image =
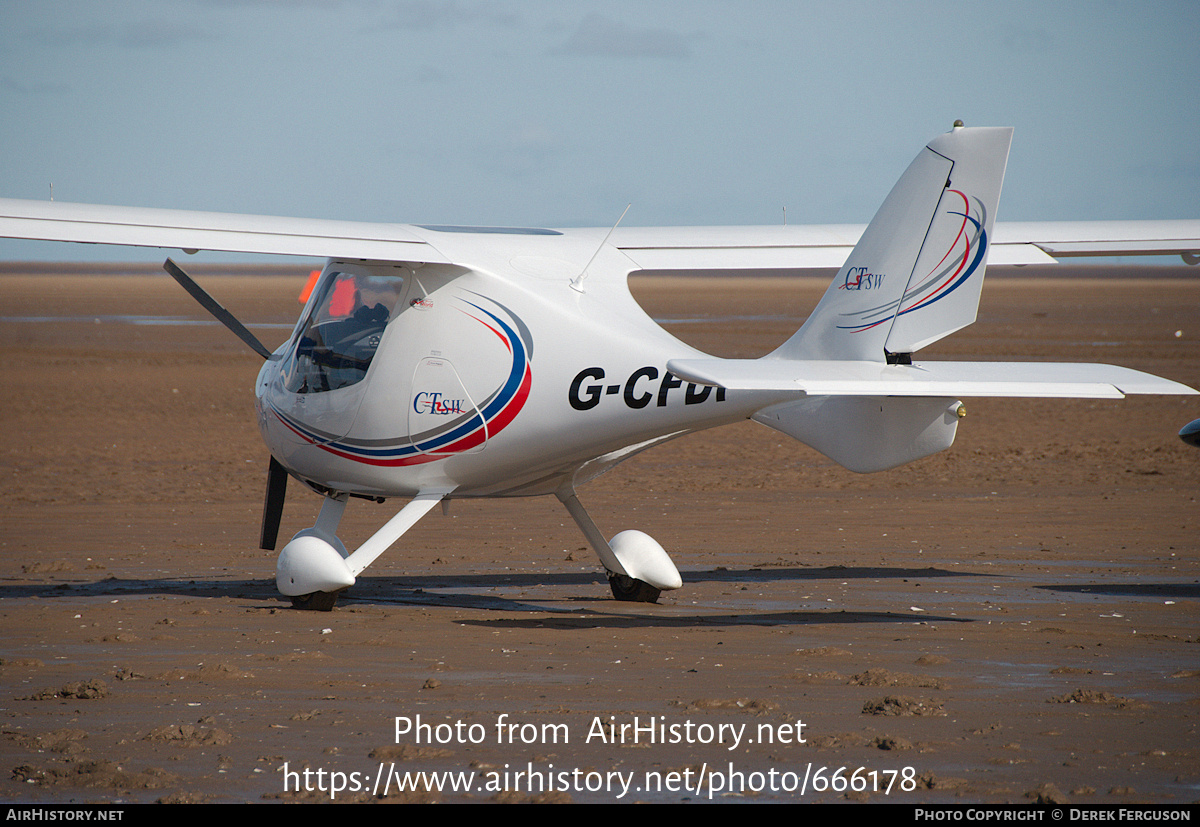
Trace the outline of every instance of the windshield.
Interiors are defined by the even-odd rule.
[[[296,393],[313,393],[333,390],[355,384],[363,379],[378,347],[385,327],[395,311],[404,284],[403,277],[329,271],[321,280],[307,320],[284,370],[285,388]]]

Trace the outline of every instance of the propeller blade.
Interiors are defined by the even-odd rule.
[[[219,321],[265,359],[269,359],[272,354],[243,324],[201,287],[169,258],[163,264],[165,270],[195,299]]]
[[[282,465],[272,455],[269,466],[260,537],[260,548],[267,550],[275,550],[285,498],[288,474]]]

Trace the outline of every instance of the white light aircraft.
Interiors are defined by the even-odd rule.
[[[274,549],[288,476],[325,497],[316,524],[292,537],[277,558],[277,586],[299,606],[328,610],[364,570],[434,506],[453,498],[554,495],[563,503],[599,557],[616,599],[651,602],[683,581],[664,549],[648,535],[631,529],[606,540],[576,496],[577,487],[637,452],[692,432],[749,418],[801,440],[852,471],[889,469],[950,447],[963,409],[959,397],[991,396],[1122,398],[1124,394],[1195,394],[1185,385],[1126,368],[1092,364],[914,361],[914,352],[975,321],[986,263],[1036,263],[1067,255],[1179,254],[1192,264],[1200,260],[1200,221],[994,225],[1012,129],[956,126],[921,149],[868,226],[576,229],[569,230],[348,223],[0,199],[0,237],[326,257],[327,262],[290,338],[272,353],[169,260],[165,266],[195,297],[266,359],[255,387],[259,426],[271,455],[261,546]],[[776,350],[758,359],[715,359],[681,342],[654,323],[631,297],[626,279],[635,270],[744,270],[832,266],[841,268],[804,326]],[[336,533],[350,496],[370,499],[409,498],[406,506],[351,554]]]

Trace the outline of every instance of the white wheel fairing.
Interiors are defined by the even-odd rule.
[[[322,591],[333,592],[354,585],[355,579],[339,551],[328,541],[311,533],[301,532],[288,543],[281,551],[276,563],[276,582],[278,590],[286,596],[298,596]]]
[[[624,568],[627,576],[644,582],[660,590],[672,590],[682,588],[682,579],[677,569],[661,545],[649,535],[639,530],[624,530],[614,536],[610,542],[611,549]]]

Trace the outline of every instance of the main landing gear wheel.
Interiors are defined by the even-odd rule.
[[[293,608],[302,610],[327,612],[332,611],[342,590],[331,592],[320,591],[291,597],[291,603]]]
[[[649,603],[656,603],[661,593],[661,590],[644,581],[621,574],[611,574],[609,579],[610,588],[615,599],[619,601]]]

